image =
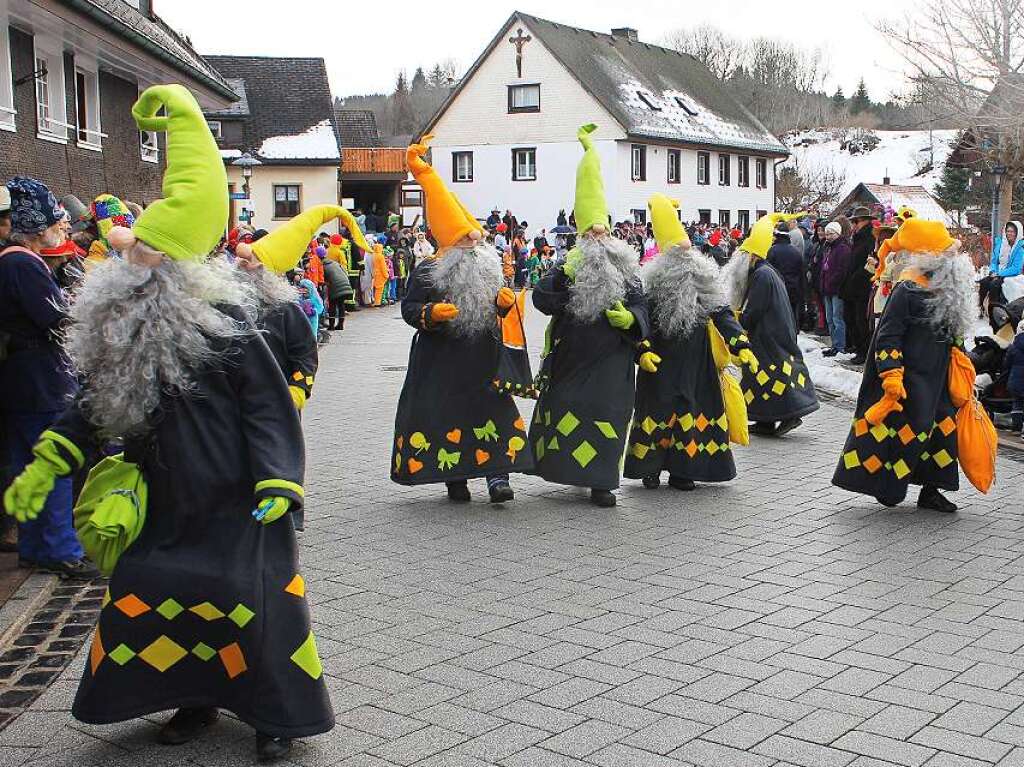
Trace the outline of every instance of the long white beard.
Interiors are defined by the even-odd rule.
[[[653,305],[653,323],[664,336],[688,335],[699,325],[705,324],[711,313],[725,305],[727,300],[719,280],[719,269],[713,260],[705,256],[696,248],[675,246],[642,266],[640,274],[645,290]]]
[[[737,250],[721,270],[721,279],[725,293],[732,308],[736,310],[741,310],[748,289],[750,268],[755,257],[741,250]]]
[[[195,372],[216,359],[215,341],[250,336],[252,329],[215,308],[217,304],[242,305],[245,313],[253,310],[232,266],[216,263],[184,263],[165,259],[155,268],[139,266],[120,259],[108,259],[89,272],[74,295],[70,311],[72,323],[65,334],[64,345],[74,367],[85,381],[82,397],[86,413],[103,438],[132,437],[147,432],[149,418],[158,407],[163,394],[177,395],[193,390]]]
[[[251,291],[262,315],[282,305],[297,302],[299,297],[298,290],[283,277],[263,268],[254,271],[242,269],[238,270],[239,278],[244,286]]]
[[[595,322],[618,301],[624,300],[627,286],[636,280],[640,268],[636,251],[625,242],[610,236],[580,238],[577,245],[583,254],[569,290],[570,296],[566,311],[577,320],[584,323]]]
[[[926,301],[930,323],[954,338],[964,338],[970,332],[976,317],[976,297],[977,291],[974,268],[969,257],[959,251],[959,242],[955,248],[938,255],[911,254],[905,251],[890,254],[892,273],[898,277],[901,272],[908,269],[917,269],[928,277],[928,289],[931,295]]]
[[[459,310],[458,316],[447,324],[450,330],[455,336],[468,337],[491,331],[496,327],[497,315],[495,303],[498,291],[504,285],[501,258],[493,247],[484,243],[479,243],[471,247],[453,247],[445,249],[437,259],[430,278],[434,287],[444,295],[446,301],[454,304]]]

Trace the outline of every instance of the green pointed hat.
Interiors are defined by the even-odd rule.
[[[175,260],[203,260],[217,245],[224,231],[229,213],[227,179],[223,161],[199,105],[191,92],[180,84],[152,86],[142,92],[131,113],[141,131],[166,132],[166,169],[163,180],[163,198],[151,204],[135,223],[133,230],[137,238]],[[165,115],[157,115],[162,107]]]
[[[578,131],[577,136],[584,149],[584,155],[577,168],[574,214],[578,233],[583,234],[596,225],[602,225],[607,231],[609,216],[605,196],[599,156],[589,135],[598,129],[593,123],[581,126]]]

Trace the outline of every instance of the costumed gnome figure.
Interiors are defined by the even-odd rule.
[[[222,707],[256,730],[258,755],[271,759],[289,751],[291,739],[329,731],[335,722],[315,644],[293,530],[284,514],[303,503],[304,447],[299,419],[282,372],[262,337],[249,322],[251,295],[225,260],[205,260],[219,241],[228,212],[224,166],[194,95],[178,84],[147,88],[132,109],[140,130],[167,132],[164,198],[152,204],[130,229],[116,227],[108,233],[109,245],[123,257],[108,259],[88,273],[74,299],[65,346],[84,385],[81,394],[35,446],[36,460],[15,480],[3,499],[9,513],[29,518],[39,510],[56,478],[97,461],[112,438],[124,439],[124,460],[139,467],[149,492],[142,528],[116,561],[72,712],[78,720],[103,725],[177,708],[158,736],[166,744],[185,743],[213,723]]]
[[[746,333],[738,323],[721,286],[718,265],[692,246],[677,214],[678,203],[662,195],[653,195],[648,204],[660,254],[643,266],[640,274],[649,304],[651,335],[641,346],[634,415],[624,469],[626,478],[642,479],[646,488],[658,488],[662,470],[669,473],[668,485],[679,490],[692,490],[695,482],[721,482],[733,479],[737,475],[730,444],[727,414],[710,334],[717,332],[726,343],[729,352],[756,374],[759,364],[750,349]]]
[[[737,312],[740,324],[747,331],[752,352],[760,364],[756,371],[749,365],[743,367],[741,384],[747,404],[749,418],[754,422],[751,433],[780,436],[802,425],[801,418],[819,409],[817,395],[798,345],[796,323],[783,279],[765,259],[773,241],[774,226],[779,222],[801,217],[804,213],[787,214],[772,213],[762,217],[754,224],[749,235],[721,271],[730,303]]]
[[[883,246],[887,263],[894,277],[893,288],[878,323],[864,372],[852,426],[832,482],[839,487],[875,498],[888,507],[904,501],[910,484],[921,486],[917,506],[949,513],[957,509],[939,490],[956,491],[959,486],[956,409],[948,387],[951,354],[971,327],[976,313],[974,271],[970,260],[940,222],[909,218]]]
[[[487,477],[490,500],[496,504],[514,499],[507,474],[531,470],[532,462],[526,443],[525,424],[511,396],[491,389],[502,342],[499,321],[515,305],[516,295],[503,285],[500,259],[494,248],[483,241],[481,227],[423,158],[430,136],[406,150],[409,168],[425,192],[427,218],[440,247],[437,255],[422,260],[411,274],[402,304],[403,319],[415,329],[406,377],[397,408],[391,470],[392,480],[404,486],[445,482],[450,500],[458,502],[470,501],[468,479]]]
[[[580,128],[577,135],[585,151],[576,176],[575,216],[579,237],[576,247],[568,253],[564,265],[551,269],[533,290],[534,307],[551,317],[539,383],[542,391],[530,430],[530,441],[536,460],[536,474],[553,483],[591,488],[591,502],[602,507],[614,507],[625,443],[634,401],[634,368],[637,345],[648,336],[648,308],[638,275],[638,254],[627,244],[609,234],[609,220],[601,174],[600,159],[590,134],[597,128],[590,123]]]

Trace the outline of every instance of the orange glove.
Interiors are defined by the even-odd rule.
[[[864,416],[868,423],[875,425],[880,425],[890,413],[903,411],[903,407],[899,400],[906,399],[907,393],[903,383],[903,368],[897,368],[885,372],[880,375],[883,392],[882,398],[865,412]]]
[[[437,323],[451,321],[460,314],[458,309],[454,304],[448,303],[436,303],[432,305],[430,313],[431,321]]]
[[[514,291],[507,287],[502,287],[497,294],[496,303],[497,307],[503,311],[511,308],[516,303],[516,295]]]

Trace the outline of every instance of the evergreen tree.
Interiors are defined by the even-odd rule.
[[[397,135],[411,133],[416,130],[414,111],[412,105],[405,72],[400,70],[396,83],[396,87],[391,99],[391,124],[392,134]]]
[[[958,226],[961,225],[963,212],[970,206],[970,192],[969,185],[971,173],[967,168],[955,167],[947,163],[944,167],[940,180],[935,189],[935,195],[944,209],[955,214]]]
[[[845,109],[847,100],[840,85],[831,98],[833,104],[836,109],[839,110]]]
[[[849,109],[851,115],[855,115],[870,110],[872,105],[864,80],[861,77],[856,90],[850,100]]]
[[[447,76],[444,70],[439,63],[436,63],[430,71],[428,78],[430,86],[434,88],[441,88],[447,86]]]
[[[411,82],[411,92],[414,96],[419,94],[427,88],[427,79],[422,67],[417,67]]]

